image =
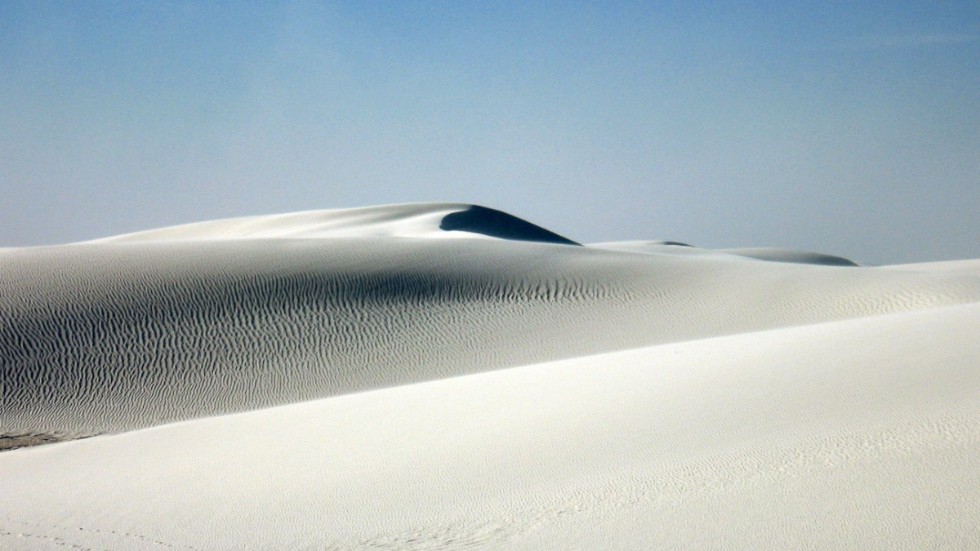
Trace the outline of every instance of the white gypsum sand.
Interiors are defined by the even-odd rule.
[[[507,215],[464,205],[440,204],[313,212],[195,224],[68,246],[0,250],[0,353],[3,381],[0,428],[9,446],[103,434],[90,438],[0,452],[0,547],[159,548],[590,548],[744,548],[977,547],[977,489],[980,485],[980,352],[980,261],[869,268],[835,266],[830,255],[751,249],[726,253],[652,242],[580,246]]]

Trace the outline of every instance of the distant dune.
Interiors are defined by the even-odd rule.
[[[754,248],[712,251],[674,242],[579,243],[508,214],[481,206],[448,203],[401,205],[230,219],[171,227],[62,246],[0,250],[0,449],[0,548],[357,548],[865,548],[980,547],[975,504],[980,483],[980,260],[872,268],[827,254]]]
[[[797,251],[775,248],[748,248],[709,250],[700,249],[684,243],[669,241],[633,241],[593,244],[594,247],[627,252],[635,252],[657,254],[681,254],[696,255],[701,254],[716,255],[720,252],[752,259],[779,262],[822,265],[831,266],[858,266],[857,262],[841,257],[827,254],[803,251]]]

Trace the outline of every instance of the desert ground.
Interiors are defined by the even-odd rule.
[[[500,211],[472,204],[398,205],[217,220],[57,246],[0,249],[0,549],[980,549],[980,259],[870,267],[831,254],[752,247],[712,251],[668,240],[583,244]]]

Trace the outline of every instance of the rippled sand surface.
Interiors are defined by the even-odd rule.
[[[0,448],[0,548],[426,548],[744,548],[977,547],[980,539],[975,520],[980,479],[980,260],[871,268],[829,255],[765,249],[710,251],[664,241],[585,246],[506,214],[468,205],[438,204],[311,212],[193,224],[66,246],[0,250]]]

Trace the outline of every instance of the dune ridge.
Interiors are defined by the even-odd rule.
[[[477,205],[454,203],[413,203],[344,209],[318,210],[272,215],[241,217],[186,224],[136,232],[94,240],[87,243],[100,243],[260,239],[316,239],[346,237],[377,238],[381,237],[450,238],[473,237],[545,242],[577,245],[577,243],[541,227],[504,212]]]

